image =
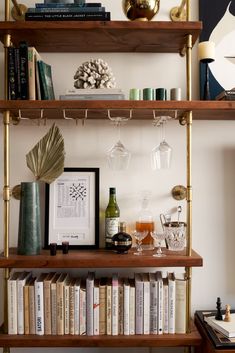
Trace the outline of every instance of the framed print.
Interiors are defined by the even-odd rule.
[[[200,37],[200,41],[211,41],[215,43],[215,61],[209,64],[209,76],[210,93],[212,101],[220,93],[224,90],[230,90],[235,87],[234,76],[235,78],[235,0],[199,0],[199,17],[203,24],[203,29]],[[200,91],[201,99],[203,99],[203,90],[205,79],[205,65],[200,64]]]
[[[45,221],[46,219],[45,230],[46,235],[45,246],[47,249],[51,243],[56,243],[60,247],[63,242],[69,242],[69,248],[98,248],[99,244],[99,168],[65,168],[61,176],[56,179],[53,183],[46,185],[46,210]]]

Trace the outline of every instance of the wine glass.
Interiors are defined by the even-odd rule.
[[[115,170],[124,170],[128,169],[129,164],[131,156],[131,154],[129,150],[125,147],[121,141],[120,132],[120,127],[124,122],[128,120],[128,118],[120,117],[110,118],[110,116],[109,115],[110,120],[114,122],[114,123],[118,129],[118,140],[111,148],[107,153],[107,159],[110,169]]]
[[[142,245],[142,240],[147,236],[148,232],[149,231],[134,231],[134,233],[133,234],[137,242],[136,245],[137,243],[137,248],[135,253],[133,254],[136,255],[143,255],[143,249],[141,245]]]
[[[166,256],[162,251],[161,245],[162,239],[163,241],[166,237],[166,236],[165,232],[161,233],[154,231],[152,233],[151,231],[151,236],[156,240],[157,248],[157,249],[156,253],[153,254],[154,257],[162,257]]]
[[[152,149],[151,154],[151,165],[153,170],[160,169],[169,169],[171,164],[172,150],[171,146],[166,142],[165,135],[165,128],[167,117],[160,117],[158,124],[157,122],[158,129],[160,126],[160,144]]]

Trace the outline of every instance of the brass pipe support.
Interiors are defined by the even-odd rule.
[[[3,191],[3,199],[4,201],[8,201],[10,200],[11,192],[10,187],[8,186],[4,186]]]
[[[171,20],[175,22],[180,21],[186,21],[186,12],[185,8],[186,2],[188,0],[182,0],[180,6],[172,8],[170,12],[170,16]]]
[[[11,14],[14,20],[19,21],[23,21],[25,18],[25,14],[27,10],[27,6],[23,5],[25,4],[20,4],[16,1],[18,0],[12,0],[13,5],[14,5],[11,11]]]

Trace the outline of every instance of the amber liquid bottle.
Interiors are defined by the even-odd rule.
[[[146,192],[142,195],[141,205],[141,209],[140,212],[138,216],[138,220],[136,222],[136,231],[147,231],[147,235],[146,236],[143,240],[142,242],[142,246],[143,250],[153,250],[154,248],[154,240],[151,235],[151,232],[154,231],[154,224],[152,212],[149,209],[149,203],[150,193]]]
[[[109,202],[105,212],[105,238],[106,248],[112,248],[112,238],[117,232],[118,234],[119,224],[120,211],[119,209],[116,198],[116,189],[112,187],[109,190]]]

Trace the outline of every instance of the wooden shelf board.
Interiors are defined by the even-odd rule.
[[[43,117],[49,119],[63,119],[63,110],[67,116],[76,119],[76,118],[83,119],[87,109],[88,115],[87,119],[108,119],[108,115],[107,111],[109,108],[111,116],[120,115],[129,117],[131,109],[132,111],[132,120],[153,120],[153,111],[155,111],[155,116],[168,115],[178,118],[182,116],[187,112],[193,110],[193,120],[235,120],[235,101],[201,101],[197,100],[193,101],[132,101],[128,100],[108,101],[64,101],[60,100],[46,101],[27,101],[14,100],[10,101],[0,100],[0,113],[6,110],[10,110],[12,117],[17,119],[20,109],[22,117],[27,117],[31,119],[40,119],[41,110],[43,110]]]
[[[0,334],[0,347],[138,347],[168,347],[191,346],[197,346],[201,344],[201,337],[193,323],[191,325],[191,333],[185,334],[174,334],[152,335],[137,335],[125,336],[121,335],[115,336],[87,336],[65,335],[61,336],[49,335],[39,336],[41,335],[14,335]]]
[[[35,46],[39,52],[136,52],[179,53],[185,45],[186,40],[185,36],[192,33],[192,42],[195,43],[202,29],[202,22],[193,22],[149,21],[151,22],[111,21],[102,22],[96,21],[40,21],[16,22],[10,21],[8,22],[0,22],[0,39],[3,43],[4,34],[10,34],[13,44],[18,45],[19,41],[23,40],[27,41],[30,46]]]
[[[175,252],[164,249],[167,256],[160,258],[153,257],[153,251],[145,251],[141,259],[133,254],[135,250],[131,249],[128,254],[117,254],[110,250],[101,249],[97,250],[70,250],[69,254],[63,255],[60,250],[56,256],[50,256],[49,250],[43,250],[41,255],[33,256],[24,256],[16,254],[16,249],[10,249],[10,254],[8,258],[4,257],[2,253],[0,256],[0,268],[121,268],[156,267],[180,267],[189,266],[187,267],[195,266],[197,267],[202,266],[203,262],[202,258],[194,251],[192,251],[192,256],[186,256],[185,251]]]

